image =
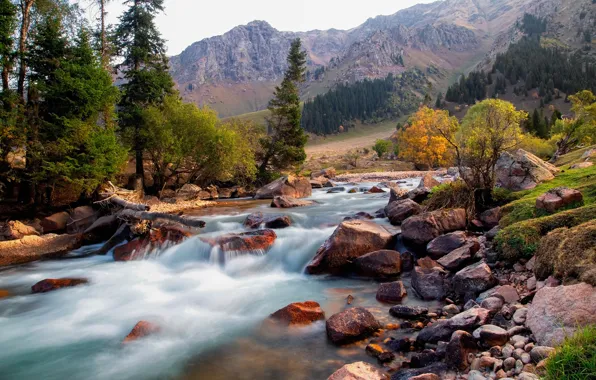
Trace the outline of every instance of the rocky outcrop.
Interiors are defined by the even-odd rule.
[[[596,324],[596,288],[583,282],[575,285],[552,287],[544,287],[537,292],[532,303],[529,307],[526,319],[526,326],[530,328],[539,345],[555,346],[562,342],[564,338],[570,336],[580,327],[591,324]]]
[[[306,272],[311,274],[332,273],[341,273],[355,259],[368,253],[380,250],[394,248],[395,238],[387,229],[371,221],[359,220],[353,220],[341,223],[328,240],[320,247],[312,261],[307,265]]]
[[[360,275],[379,279],[395,277],[401,273],[402,261],[400,252],[391,250],[381,250],[366,254],[353,260],[355,271]]]
[[[153,323],[146,321],[139,321],[133,328],[129,334],[124,338],[123,343],[129,343],[148,336],[157,333],[161,330],[159,326]]]
[[[289,176],[282,177],[256,191],[255,199],[271,199],[280,196],[298,199],[308,197],[312,195],[312,188],[308,178],[293,176],[295,175],[287,175]]]
[[[41,236],[26,236],[19,240],[5,241],[0,243],[0,267],[5,266],[26,263],[43,259],[63,256],[82,245],[82,235],[61,235],[49,234]]]
[[[31,287],[33,293],[44,293],[64,288],[73,287],[83,285],[88,283],[88,280],[83,278],[64,278],[60,279],[47,279],[40,281]]]
[[[276,233],[272,230],[259,230],[259,231],[236,234],[229,234],[220,236],[213,238],[201,238],[201,241],[205,242],[213,246],[217,246],[224,252],[234,251],[235,252],[260,252],[269,250],[274,243],[277,237]]]
[[[409,199],[403,199],[405,200],[400,200],[390,203],[386,206],[384,210],[387,217],[390,221],[392,225],[401,225],[402,222],[408,218],[421,212],[421,208],[419,204]]]
[[[536,208],[552,213],[567,206],[575,204],[580,205],[583,201],[583,196],[581,192],[577,190],[564,187],[560,187],[552,189],[538,197],[536,201]]]
[[[340,345],[351,343],[365,338],[371,335],[381,328],[381,325],[369,311],[363,308],[351,308],[333,315],[327,320],[326,325],[327,336],[333,344]]]
[[[355,363],[347,364],[332,374],[327,380],[389,380],[389,376],[367,363],[363,362],[357,362]]]
[[[402,224],[402,235],[405,240],[420,246],[428,244],[432,240],[440,236],[449,232],[465,229],[467,222],[465,209],[453,209],[451,210],[441,210],[419,214],[406,219]]]
[[[176,198],[184,201],[188,201],[197,199],[201,196],[202,188],[196,185],[192,184],[186,184],[176,191]]]
[[[271,207],[276,208],[291,208],[311,206],[315,203],[311,201],[302,200],[290,197],[284,196],[276,196],[271,203]]]
[[[319,303],[312,301],[307,301],[305,302],[293,303],[271,314],[270,318],[286,325],[306,325],[321,320],[325,320],[325,315],[320,306]]]
[[[544,161],[532,154],[522,149],[520,149],[513,153],[504,152],[495,165],[495,174],[498,185],[512,191],[516,191],[533,189],[540,183],[554,179],[554,175],[559,171],[555,166]]]

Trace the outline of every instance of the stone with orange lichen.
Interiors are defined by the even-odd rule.
[[[305,302],[293,303],[277,311],[269,317],[286,325],[304,325],[325,319],[325,315],[318,303],[313,301],[307,301]]]
[[[221,250],[226,252],[229,251],[246,252],[255,251],[266,251],[273,245],[277,237],[276,233],[272,230],[267,229],[258,231],[238,234],[230,234],[212,238],[201,238],[202,241],[212,246],[218,246]]]
[[[129,334],[125,338],[122,343],[128,343],[150,335],[159,332],[160,327],[150,322],[146,321],[139,321],[133,328]]]
[[[32,293],[44,293],[68,287],[73,287],[89,283],[88,280],[83,278],[63,278],[61,279],[46,279],[39,282],[32,286]]]

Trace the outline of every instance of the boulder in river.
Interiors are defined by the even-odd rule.
[[[405,220],[402,224],[402,235],[405,240],[416,245],[425,246],[432,240],[444,234],[451,232],[465,229],[467,223],[466,212],[464,209],[451,209],[449,210],[440,210],[428,212],[413,216]]]
[[[115,234],[121,224],[121,220],[118,218],[118,214],[113,214],[98,218],[96,221],[83,232],[83,244],[86,245],[97,244],[106,241]]]
[[[327,336],[333,344],[340,345],[351,343],[365,338],[373,334],[381,328],[380,324],[370,312],[364,308],[358,307],[348,309],[333,315],[327,320],[326,325]]]
[[[419,204],[409,199],[405,199],[403,200],[399,200],[388,204],[385,208],[385,214],[388,218],[392,225],[401,225],[402,222],[408,218],[421,212],[421,208]]]
[[[422,178],[418,187],[419,188],[426,188],[431,189],[441,184],[440,182],[433,177],[431,173],[426,173]]]
[[[427,200],[431,193],[431,190],[427,187],[419,187],[409,191],[405,194],[405,198],[413,200],[415,202],[420,204],[426,200]]]
[[[325,315],[318,302],[310,301],[303,302],[293,303],[271,314],[270,318],[284,324],[291,325],[306,325],[321,320],[325,320]]]
[[[170,245],[174,245],[179,244],[192,235],[190,232],[172,225],[165,225],[155,229],[152,229],[148,236],[138,237],[125,244],[119,246],[114,249],[113,256],[115,261],[131,261],[144,259],[146,255],[157,249],[165,248]]]
[[[371,221],[359,220],[343,221],[321,247],[320,247],[315,256],[306,268],[306,272],[311,274],[332,273],[342,273],[347,266],[351,265],[353,260],[368,253],[380,250],[394,248],[395,242],[395,236],[384,227]]]
[[[512,191],[517,191],[533,189],[541,182],[552,180],[559,169],[534,155],[522,149],[520,149],[513,153],[506,152],[502,153],[495,166],[495,175],[499,186]]]
[[[44,234],[51,233],[65,232],[67,227],[67,223],[70,217],[68,212],[58,212],[41,220],[40,224],[43,229]]]
[[[389,380],[389,376],[382,372],[377,369],[370,364],[363,362],[357,362],[355,363],[347,364],[332,374],[327,380]]]
[[[272,229],[281,229],[289,227],[292,225],[292,221],[290,217],[286,215],[278,215],[276,216],[272,216],[265,219],[265,228]]]
[[[202,241],[213,246],[218,246],[222,251],[226,252],[231,251],[244,252],[267,251],[274,243],[277,237],[276,233],[273,230],[267,229],[258,231],[236,234],[229,234],[211,238],[201,238]]]
[[[255,193],[255,199],[272,199],[278,196],[284,196],[292,198],[304,198],[312,195],[312,188],[308,178],[300,177],[293,175],[289,175],[280,178],[261,188]]]
[[[384,283],[380,284],[377,293],[376,297],[378,301],[388,303],[400,303],[407,294],[406,289],[402,281],[396,281],[394,282]]]
[[[312,201],[301,200],[285,196],[276,196],[271,203],[271,207],[278,208],[292,208],[310,206],[315,203]]]
[[[127,335],[123,341],[123,343],[129,343],[148,336],[156,333],[160,331],[160,327],[153,323],[146,321],[139,321],[133,328],[129,334]]]
[[[438,237],[429,242],[426,247],[426,250],[428,254],[432,259],[436,260],[448,254],[454,250],[461,247],[466,243],[468,238],[466,233],[463,231],[456,231]]]
[[[32,286],[32,293],[44,293],[64,288],[77,286],[87,284],[89,280],[82,278],[62,278],[60,279],[46,279],[39,282]]]
[[[354,266],[357,273],[364,276],[381,279],[395,277],[401,273],[401,253],[393,250],[381,250],[366,254],[357,258],[353,262]]]
[[[249,214],[243,224],[244,226],[248,228],[255,229],[259,228],[264,221],[264,216],[262,212],[257,212]]]

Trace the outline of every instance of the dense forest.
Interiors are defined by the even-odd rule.
[[[324,95],[320,95],[311,100],[305,102],[302,115],[302,126],[306,131],[320,135],[339,133],[342,126],[344,130],[355,120],[374,122],[397,117],[413,111],[419,105],[420,99],[413,91],[423,91],[427,83],[425,75],[418,70],[410,70],[397,75],[390,74],[384,79],[365,80],[351,84],[341,84]]]

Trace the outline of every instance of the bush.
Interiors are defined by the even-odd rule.
[[[501,230],[495,238],[496,247],[502,258],[512,262],[516,261],[522,258],[529,259],[536,253],[541,237],[558,228],[566,227],[569,228],[574,227],[592,220],[596,214],[596,203],[588,206],[562,212],[556,214],[535,219],[531,219],[513,224]]]
[[[439,185],[433,188],[430,197],[424,202],[425,210],[428,211],[432,211],[442,209],[446,209],[461,208],[465,209],[468,215],[475,215],[474,204],[474,195],[463,181],[459,180],[453,182]]]
[[[379,158],[382,158],[385,154],[389,152],[390,149],[392,144],[390,141],[386,140],[378,139],[380,140],[376,140],[375,144],[372,148],[377,154]]]
[[[587,326],[580,329],[571,337],[566,339],[551,357],[546,361],[546,374],[545,379],[550,380],[583,380],[596,378],[596,326]]]
[[[545,160],[551,158],[554,154],[556,150],[556,141],[552,139],[550,140],[545,140],[535,136],[527,134],[524,134],[520,143],[519,148],[523,149]]]

